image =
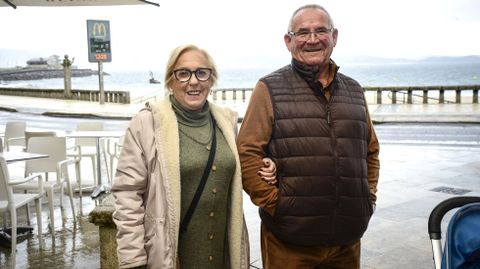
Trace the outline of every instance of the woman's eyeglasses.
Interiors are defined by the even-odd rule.
[[[210,77],[212,73],[212,69],[208,68],[199,68],[195,70],[183,69],[178,69],[173,71],[174,74],[176,79],[180,82],[188,82],[191,78],[192,74],[194,74],[198,81],[207,81]]]

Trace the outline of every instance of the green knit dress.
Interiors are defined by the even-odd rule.
[[[228,209],[230,187],[235,169],[235,159],[220,129],[216,128],[217,149],[213,165],[208,178],[203,192],[185,233],[180,236],[178,252],[181,269],[192,269],[196,268],[203,269],[211,268],[213,269],[226,268],[225,259],[228,249],[226,238],[227,213]],[[185,214],[189,207],[197,189],[208,159],[212,135],[212,121],[208,101],[201,113],[189,111],[183,107],[171,96],[172,106],[176,114],[179,125],[180,151],[181,197],[181,219],[183,220]]]

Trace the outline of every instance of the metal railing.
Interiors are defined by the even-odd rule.
[[[100,94],[98,90],[71,90],[71,96],[67,97],[63,89],[42,89],[20,88],[6,88],[2,87],[0,90],[0,95],[20,96],[46,98],[71,100],[92,101],[98,102],[99,100]],[[126,91],[105,91],[105,102],[112,103],[130,104],[130,92]]]
[[[456,86],[420,86],[410,87],[406,86],[398,87],[363,87],[367,96],[367,102],[375,104],[389,103],[393,104],[397,104],[401,103],[406,104],[421,103],[426,104],[435,102],[440,104],[447,103],[478,103],[478,94],[480,85],[460,85]],[[0,95],[26,96],[47,98],[66,99],[88,101],[99,101],[99,90],[72,90],[72,96],[68,99],[62,89],[34,89],[12,88],[0,88]],[[246,102],[250,98],[253,88],[222,88],[220,89],[212,89],[211,98],[213,102],[220,101]],[[114,103],[121,103],[125,104],[151,101],[155,101],[164,97],[157,95],[145,96],[131,100],[129,91],[105,91],[105,102]],[[435,98],[432,94],[436,94]]]
[[[383,104],[383,93],[387,92],[392,104],[398,104],[399,99],[396,95],[401,94],[403,98],[400,103],[413,104],[415,97],[421,98],[421,103],[428,104],[429,100],[433,100],[441,104],[446,103],[458,103],[467,102],[469,98],[462,98],[462,93],[471,93],[471,103],[478,103],[478,92],[480,88],[480,85],[461,85],[457,86],[427,86],[405,87],[364,87],[365,93],[374,92],[376,95],[376,104]],[[447,93],[454,93],[454,100],[448,100],[446,94]],[[438,94],[438,98],[429,96],[429,93],[433,93]]]
[[[420,103],[427,104],[433,101],[441,104],[444,103],[460,103],[465,102],[478,103],[478,92],[480,88],[480,85],[461,85],[457,86],[440,86],[390,87],[363,87],[363,88],[367,95],[374,94],[374,99],[372,103],[381,104],[386,102],[385,97],[393,104],[403,103],[406,104],[413,104],[415,99],[416,100],[420,99]],[[212,100],[217,101],[221,100],[224,101],[228,100],[245,102],[250,96],[253,89],[251,88],[230,88],[226,89],[212,89]],[[448,99],[450,92],[454,92],[454,96],[452,100]],[[433,93],[438,94],[438,97],[428,96]],[[398,98],[398,95],[402,95],[403,98]],[[471,92],[471,99],[468,97]]]
[[[211,93],[213,97],[212,96],[213,101],[221,100],[225,100],[229,99],[237,101],[246,101],[247,99],[247,93],[251,93],[253,90],[252,88],[230,88],[226,89],[213,89]],[[220,100],[218,96],[218,95],[220,95]]]

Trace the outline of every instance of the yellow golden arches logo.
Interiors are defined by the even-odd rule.
[[[92,31],[92,36],[95,37],[103,38],[107,38],[107,31],[105,23],[100,22],[96,22],[93,24]]]

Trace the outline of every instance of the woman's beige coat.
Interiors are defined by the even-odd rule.
[[[147,264],[147,268],[177,268],[177,250],[179,233],[181,192],[180,177],[179,142],[178,126],[176,116],[167,98],[139,112],[132,120],[126,132],[122,151],[118,164],[114,183],[111,190],[116,198],[116,210],[113,215],[118,231],[117,235],[119,268],[128,268]],[[235,140],[236,139],[237,119],[236,113],[226,108],[222,108],[210,103],[211,112],[232,151],[235,155],[236,165],[229,201],[228,224],[227,222],[229,255],[227,261],[232,269],[243,268],[249,268],[249,254],[248,235],[243,217],[241,171]]]

